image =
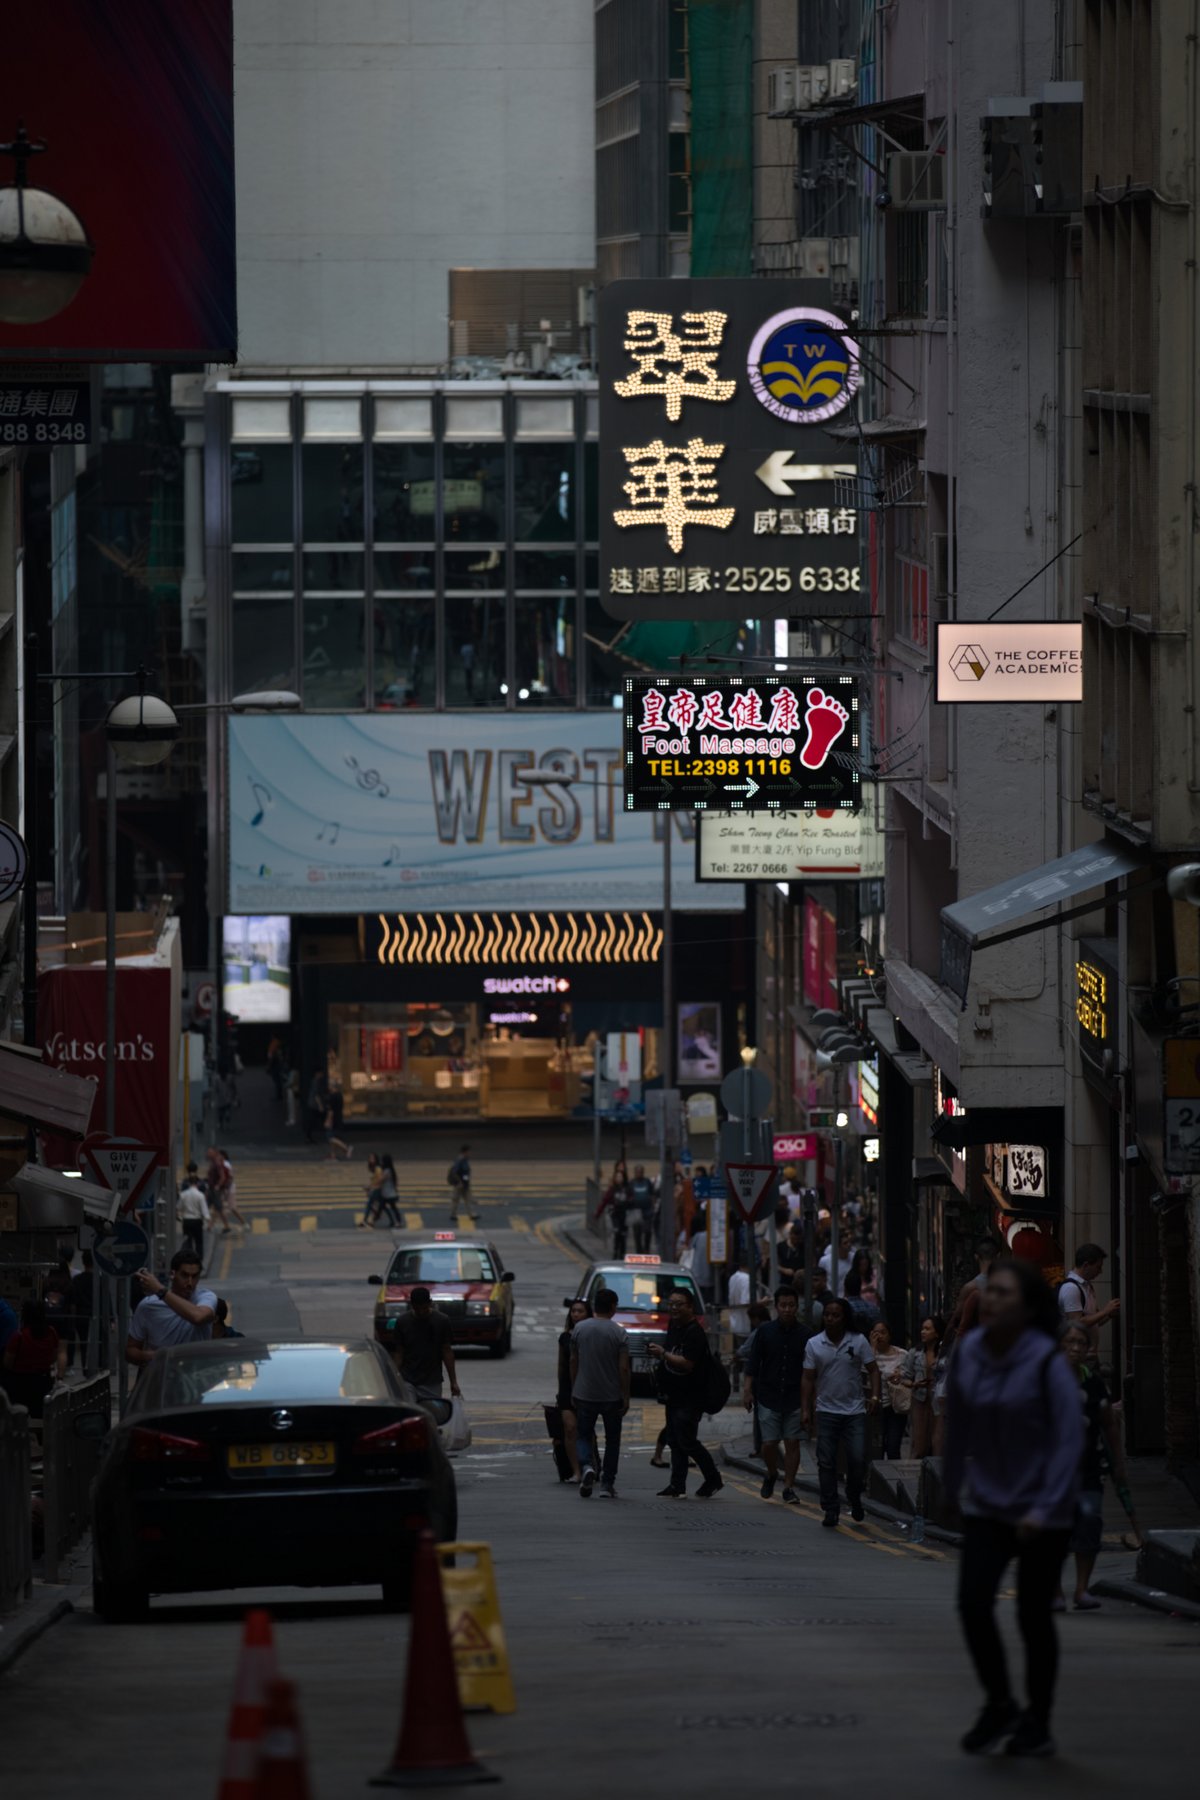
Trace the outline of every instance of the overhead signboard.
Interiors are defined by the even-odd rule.
[[[609,614],[624,620],[861,616],[869,608],[860,557],[859,519],[854,507],[839,503],[837,476],[857,473],[853,451],[828,428],[848,422],[861,376],[858,348],[844,320],[827,310],[827,283],[790,283],[785,296],[762,280],[665,280],[614,281],[600,295],[598,328],[600,405],[599,458],[601,598]]]
[[[773,1139],[773,1153],[776,1164],[812,1160],[817,1156],[818,1140],[816,1133],[800,1133],[782,1134],[776,1133]]]
[[[650,821],[626,817],[622,801],[619,722],[613,714],[471,715],[412,714],[248,716],[229,721],[229,912],[253,914],[446,913],[451,920],[532,907],[551,914],[592,908],[599,893],[612,911],[654,912],[662,908],[662,846]],[[741,909],[743,889],[696,883],[690,841],[672,863],[672,904],[683,911]],[[691,827],[676,819],[677,843]],[[552,773],[565,777],[561,786],[545,780]]]
[[[1087,940],[1080,940],[1076,953],[1076,985],[1075,1008],[1080,1053],[1085,1062],[1102,1072],[1116,1045],[1115,1003],[1118,990],[1118,976],[1114,962]]]
[[[624,810],[773,811],[806,806],[856,810],[861,801],[858,683],[854,678],[748,677],[635,676],[624,679]]]
[[[1050,704],[1078,702],[1083,698],[1082,623],[1074,622],[1052,624],[943,622],[936,625],[936,699],[943,703]]]
[[[771,810],[768,816],[744,811],[735,813],[705,812],[698,821],[697,878],[703,881],[850,881],[881,880],[884,873],[884,838],[876,823],[873,783],[861,783],[861,810],[853,812],[827,807],[803,810]]]
[[[48,362],[32,366],[26,363],[0,363],[0,446],[69,444],[86,445],[91,441],[91,378],[85,365]]]

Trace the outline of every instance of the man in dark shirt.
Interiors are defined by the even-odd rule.
[[[671,1451],[671,1476],[668,1486],[660,1491],[660,1497],[681,1498],[685,1495],[689,1460],[694,1460],[704,1478],[696,1497],[708,1498],[720,1490],[724,1483],[708,1450],[699,1442],[698,1427],[704,1411],[710,1350],[705,1332],[698,1322],[690,1289],[678,1288],[673,1292],[668,1306],[671,1320],[665,1345],[649,1345],[647,1354],[661,1364],[666,1412],[666,1428]]]
[[[636,1165],[633,1180],[630,1186],[630,1197],[634,1228],[635,1250],[639,1253],[646,1253],[651,1246],[654,1193],[653,1183],[647,1175],[643,1165]]]
[[[801,1406],[804,1349],[807,1335],[799,1326],[799,1300],[794,1288],[781,1284],[775,1295],[776,1317],[760,1326],[755,1333],[748,1360],[743,1387],[743,1402],[747,1410],[756,1407],[767,1473],[760,1489],[763,1499],[771,1499],[778,1477],[780,1441],[784,1447],[784,1487],[782,1498],[786,1503],[799,1503],[795,1485],[800,1456]]]
[[[797,1220],[793,1220],[785,1236],[780,1239],[777,1246],[777,1261],[781,1280],[788,1281],[796,1289],[795,1275],[804,1273],[804,1245],[802,1224]]]
[[[398,1319],[394,1334],[394,1349],[398,1368],[420,1399],[439,1399],[442,1393],[443,1367],[449,1378],[451,1396],[460,1397],[455,1360],[451,1346],[451,1324],[446,1314],[434,1308],[429,1288],[421,1286],[411,1289],[409,1311]]]

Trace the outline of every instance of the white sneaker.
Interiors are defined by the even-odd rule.
[[[596,1481],[596,1471],[589,1467],[584,1469],[579,1490],[581,1499],[591,1497]]]
[[[602,1483],[599,1490],[599,1497],[614,1500],[618,1497],[614,1486],[609,1484]]]

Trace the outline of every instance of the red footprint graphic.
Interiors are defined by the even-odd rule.
[[[837,701],[820,689],[813,689],[808,693],[806,722],[808,735],[800,754],[800,762],[809,769],[818,770],[823,767],[833,745],[846,727],[849,717],[848,711]]]

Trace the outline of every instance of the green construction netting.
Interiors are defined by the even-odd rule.
[[[688,47],[691,99],[692,235],[691,272],[694,277],[735,277],[752,275],[753,210],[752,171],[752,98],[753,0],[688,0]]]

